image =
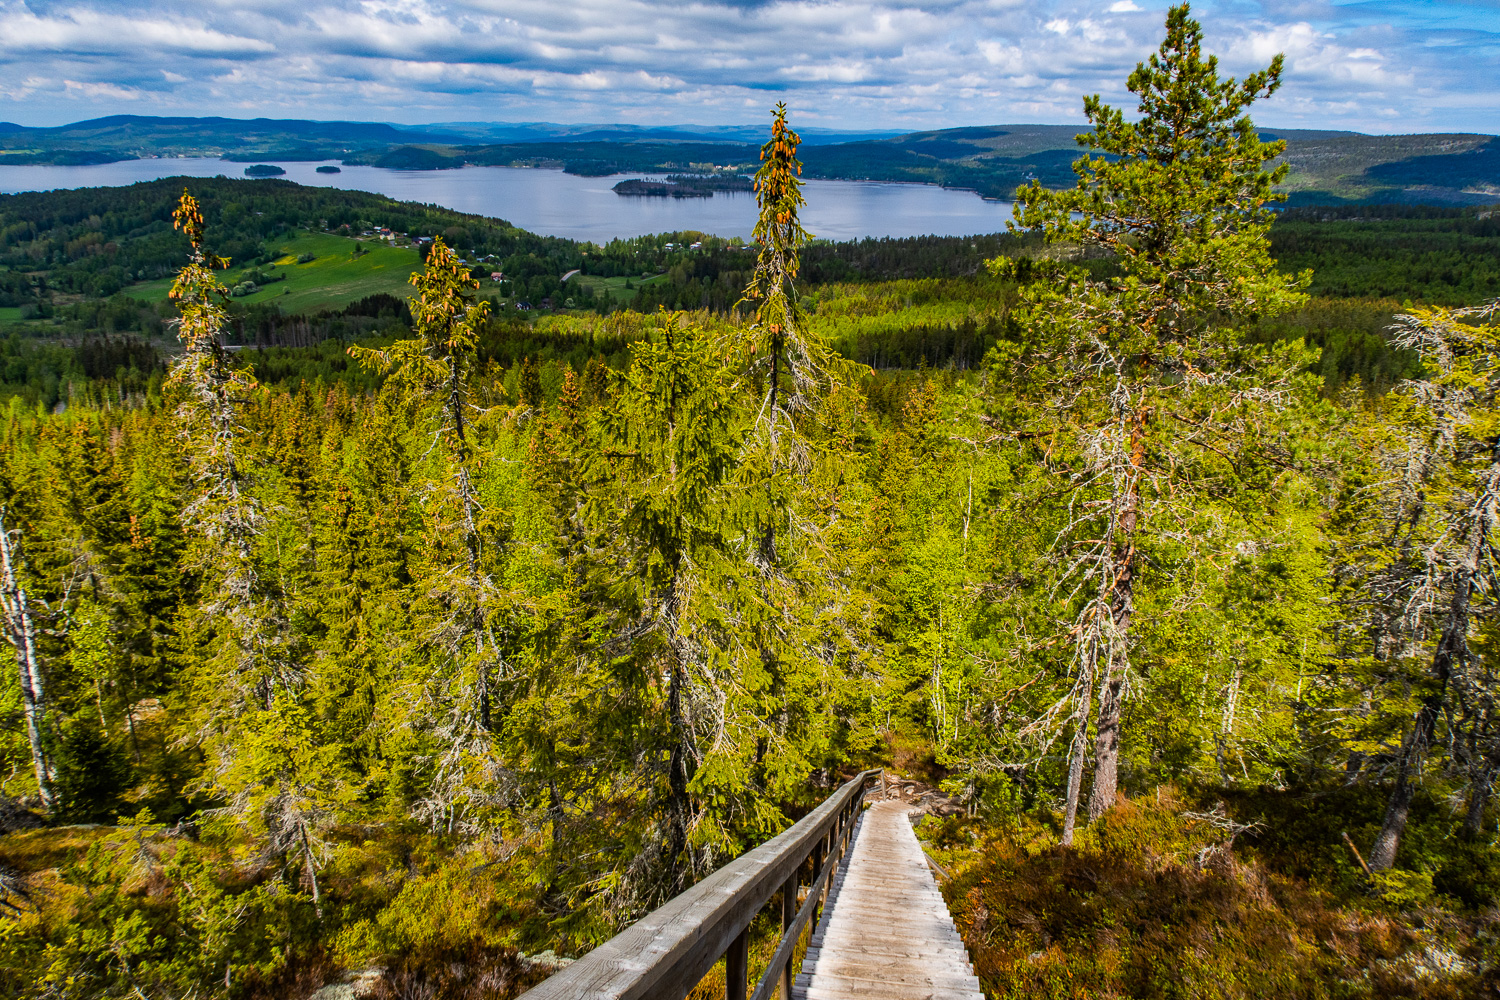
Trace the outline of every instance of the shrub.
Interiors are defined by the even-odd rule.
[[[63,805],[63,817],[72,822],[97,823],[109,822],[114,819],[131,774],[131,769],[122,748],[107,738],[93,719],[86,716],[74,721],[65,732],[58,768],[58,785]]]
[[[191,997],[232,997],[279,975],[295,955],[294,941],[310,939],[311,908],[306,898],[277,882],[241,879],[216,849],[169,835],[144,812],[108,835],[93,841],[79,859],[62,867],[59,877],[40,896],[43,906],[0,932],[0,992],[17,998],[147,996],[155,1000],[186,1000]]]
[[[372,996],[377,1000],[508,1000],[545,977],[547,973],[533,970],[513,947],[488,948],[475,939],[460,946],[427,946],[402,954],[373,985]]]
[[[952,849],[939,857],[958,871],[944,889],[988,997],[1078,997],[1345,998],[1387,996],[1438,998],[1471,994],[1481,962],[1448,952],[1411,928],[1395,909],[1427,905],[1433,898],[1434,879],[1419,872],[1390,873],[1384,899],[1360,895],[1341,906],[1323,889],[1277,873],[1243,849],[1244,835],[1231,847],[1219,824],[1185,815],[1194,810],[1165,789],[1158,798],[1125,802],[1082,832],[1074,849],[1059,847],[1048,817],[1018,816],[988,828],[955,817],[933,831],[932,842]],[[1445,955],[1451,958],[1441,975],[1431,972]],[[969,848],[971,835],[982,837],[980,847]]]

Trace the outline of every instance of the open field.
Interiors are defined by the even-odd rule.
[[[587,287],[597,296],[607,293],[614,302],[624,302],[635,298],[637,288],[665,280],[666,274],[660,274],[644,279],[637,277],[603,277],[579,274],[570,279],[569,283]]]
[[[299,233],[295,237],[279,241],[276,245],[281,254],[273,263],[258,269],[286,275],[285,279],[264,285],[255,293],[237,298],[238,303],[277,303],[284,312],[312,312],[337,309],[359,299],[382,292],[404,297],[410,293],[409,276],[420,268],[420,259],[414,250],[394,247],[375,241],[360,241],[319,233]],[[125,294],[148,302],[166,298],[171,282],[167,279],[133,285]],[[243,281],[247,268],[233,266],[220,279],[230,288]],[[310,253],[315,256],[311,262],[297,263],[297,257]],[[356,257],[356,248],[368,251]]]
[[[11,323],[20,321],[22,317],[22,311],[20,307],[0,307],[0,324]]]

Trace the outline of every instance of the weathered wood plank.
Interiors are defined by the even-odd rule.
[[[795,995],[803,1000],[984,1000],[982,992],[978,989],[966,990],[956,990],[944,987],[899,987],[883,988],[851,983],[832,987],[814,986],[802,987]]]
[[[675,1000],[686,995],[751,922],[757,912],[786,883],[835,825],[864,796],[864,783],[878,773],[871,771],[854,778],[795,826],[729,864],[526,993],[523,1000],[628,1000],[650,997],[654,1000]]]
[[[807,1000],[978,1000],[983,996],[967,954],[906,815],[908,807],[901,802],[878,802],[866,811],[850,851],[848,871],[834,881],[825,915],[812,935],[803,968],[794,985],[793,997]]]

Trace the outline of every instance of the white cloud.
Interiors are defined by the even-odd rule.
[[[1131,109],[1123,80],[1160,43],[1161,23],[1133,0],[730,0],[214,0],[0,0],[0,117],[43,125],[120,110],[173,114],[264,108],[298,116],[374,120],[745,121],[782,97],[804,123],[853,127],[927,127],[1011,121],[1079,122],[1085,92]],[[1500,60],[1493,28],[1487,33],[1452,0],[1422,5],[1421,21],[1405,25],[1388,7],[1377,24],[1354,8],[1297,0],[1239,0],[1235,5],[1197,10],[1227,71],[1243,75],[1286,53],[1285,85],[1256,115],[1265,124],[1412,130],[1444,128],[1495,129],[1492,108],[1500,105]]]
[[[0,10],[0,37],[4,37],[6,54],[49,52],[99,54],[114,54],[134,48],[151,51],[241,57],[273,53],[275,49],[273,42],[244,35],[227,34],[193,22],[190,18],[170,19],[124,16],[83,8],[59,16],[39,17],[22,4],[12,4]]]
[[[62,81],[66,92],[70,95],[93,101],[103,99],[119,101],[138,101],[144,96],[141,91],[135,88],[123,87],[107,83],[82,82],[69,79]]]

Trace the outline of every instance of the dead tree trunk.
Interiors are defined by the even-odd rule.
[[[1080,683],[1077,717],[1077,728],[1071,745],[1064,819],[1061,841],[1062,845],[1072,845],[1082,783],[1082,777],[1088,737],[1088,710],[1092,700],[1092,665],[1085,666],[1085,674]]]
[[[1459,560],[1449,574],[1449,607],[1432,663],[1432,675],[1437,689],[1423,700],[1410,736],[1404,741],[1396,781],[1388,801],[1382,826],[1370,853],[1369,864],[1374,871],[1388,869],[1393,865],[1415,791],[1415,776],[1430,745],[1447,696],[1447,690],[1455,669],[1463,669],[1468,659],[1468,637],[1472,598],[1489,541],[1488,536],[1495,522],[1496,485],[1500,485],[1500,463],[1488,470],[1478,497],[1465,520],[1462,549]]]
[[[1089,819],[1094,821],[1115,804],[1117,793],[1122,698],[1129,665],[1129,640],[1134,608],[1134,572],[1137,561],[1135,542],[1139,519],[1140,482],[1145,460],[1145,432],[1148,410],[1142,405],[1134,413],[1130,430],[1129,463],[1121,494],[1117,499],[1113,560],[1113,587],[1109,597],[1111,623],[1105,672],[1101,685],[1096,730],[1094,779],[1089,802]]]
[[[690,654],[687,643],[680,634],[679,580],[680,562],[674,557],[672,576],[663,593],[662,612],[668,638],[667,662],[667,710],[669,733],[667,777],[668,792],[665,804],[666,838],[664,859],[668,869],[669,895],[675,895],[692,884],[694,866],[689,844],[692,821],[692,801],[689,788],[695,770],[687,671]]]
[[[1490,795],[1492,782],[1499,762],[1493,754],[1486,756],[1482,769],[1474,775],[1469,794],[1469,800],[1462,832],[1471,837],[1478,836],[1483,826],[1484,816]]]
[[[46,747],[43,728],[46,709],[44,683],[35,642],[36,632],[26,592],[18,577],[19,558],[16,548],[18,532],[6,531],[3,520],[4,512],[0,509],[0,609],[3,613],[5,638],[15,651],[25,719],[39,795],[45,810],[50,814],[56,809],[55,767]]]

